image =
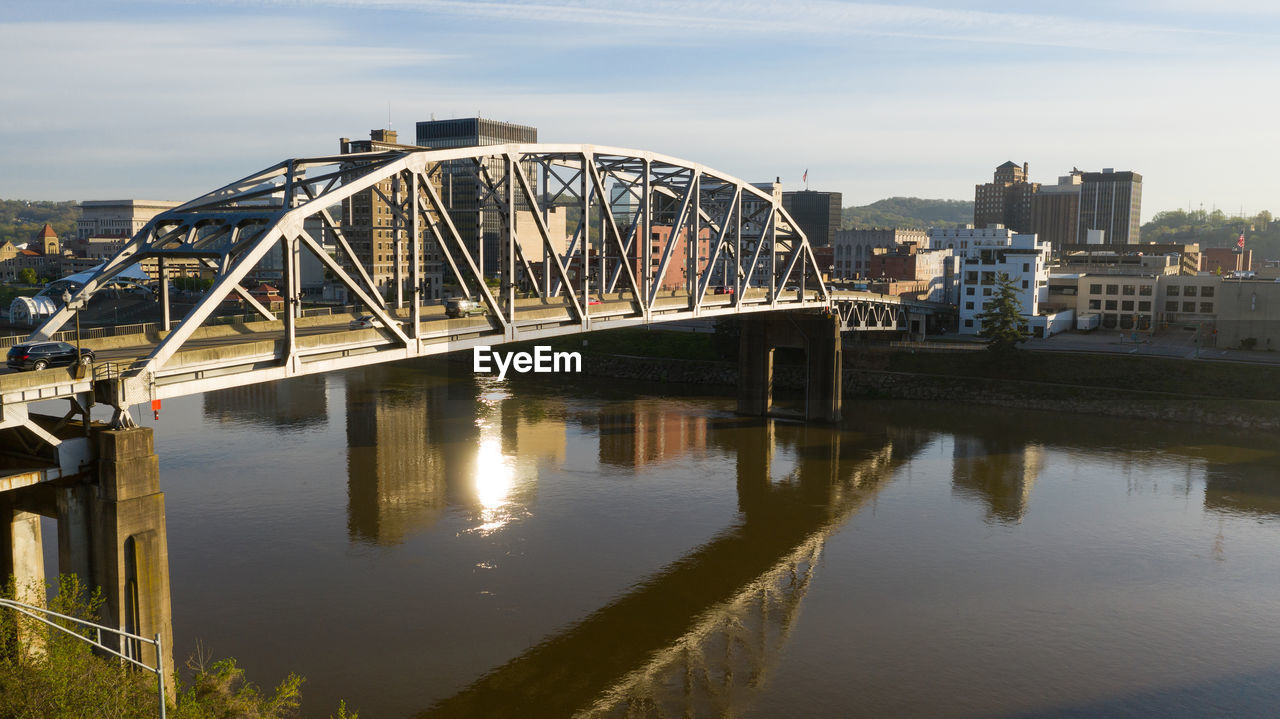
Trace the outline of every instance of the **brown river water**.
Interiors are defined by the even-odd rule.
[[[342,698],[363,717],[1272,717],[1280,715],[1280,448],[1275,438],[1207,427],[912,402],[850,403],[841,427],[737,418],[731,396],[708,389],[557,377],[498,381],[465,377],[439,361],[379,367],[166,401],[155,434],[167,511],[177,662],[198,650],[236,658],[253,682],[271,687],[290,671],[304,675],[304,715],[327,718]]]

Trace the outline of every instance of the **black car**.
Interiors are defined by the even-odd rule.
[[[68,366],[77,363],[77,350],[73,345],[63,342],[35,342],[16,345],[9,350],[7,357],[7,366],[12,369],[25,370],[41,370],[49,367]],[[83,349],[79,353],[78,363],[87,365],[94,360],[93,350]]]

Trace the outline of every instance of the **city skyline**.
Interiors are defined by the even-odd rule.
[[[479,115],[540,127],[542,141],[631,147],[685,158],[757,182],[780,176],[785,190],[799,190],[807,168],[810,189],[843,193],[847,206],[899,195],[963,199],[1002,161],[1029,162],[1035,182],[1051,183],[1073,168],[1132,170],[1144,175],[1144,221],[1163,209],[1217,207],[1229,213],[1278,210],[1264,173],[1280,159],[1265,122],[1277,102],[1265,87],[1280,54],[1267,38],[1280,24],[1280,11],[1262,3],[1130,3],[1121,7],[1092,2],[1028,13],[999,11],[995,2],[969,2],[962,10],[925,3],[904,6],[827,2],[684,5],[661,1],[638,8],[619,2],[517,4],[434,0],[350,0],[321,2],[97,3],[66,1],[14,3],[0,29],[0,54],[8,74],[0,196],[18,199],[86,200],[131,197],[184,200],[284,158],[332,152],[333,136],[358,136],[387,124],[407,137],[417,121]]]

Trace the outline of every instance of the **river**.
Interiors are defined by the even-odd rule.
[[[167,509],[176,659],[197,653],[235,657],[255,683],[272,686],[291,671],[304,675],[304,715],[327,718],[342,698],[364,718],[498,716],[972,717],[1275,716],[1280,692],[1280,460],[1274,438],[1203,427],[908,402],[850,404],[841,427],[736,418],[732,398],[709,389],[587,380],[578,376],[492,381],[439,361],[423,360],[166,401],[154,428]]]

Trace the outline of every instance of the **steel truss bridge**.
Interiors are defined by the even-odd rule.
[[[73,319],[73,308],[140,263],[155,263],[165,278],[177,263],[197,264],[213,276],[213,286],[179,323],[169,322],[169,282],[160,282],[164,331],[140,344],[100,355],[92,376],[55,369],[0,377],[0,428],[25,426],[50,443],[57,439],[30,421],[25,406],[34,400],[72,399],[72,414],[86,414],[95,400],[115,406],[117,426],[128,426],[130,406],[182,395],[494,344],[677,320],[791,310],[835,313],[845,329],[900,329],[909,309],[896,299],[862,293],[833,293],[824,284],[810,244],[774,193],[699,164],[650,152],[588,145],[516,144],[441,150],[370,152],[287,159],[156,216],[90,278],[66,307],[62,307],[31,335],[32,340],[50,339]],[[308,255],[382,326],[363,330],[303,315],[301,267]],[[496,289],[484,277],[483,244],[459,230],[497,215],[499,231]],[[449,319],[427,293],[443,284],[484,305],[484,316]],[[387,210],[385,224],[366,225],[362,244],[354,235],[349,210],[359,197],[377,198]],[[282,305],[278,309],[254,298],[245,285],[266,267],[280,277]],[[239,298],[261,317],[235,328],[215,323],[218,305]],[[462,181],[476,190],[470,207],[460,209],[446,199]],[[393,265],[394,277],[379,284],[370,273],[376,257]],[[547,222],[553,210],[575,219],[560,238]],[[426,267],[438,267],[434,289]]]

